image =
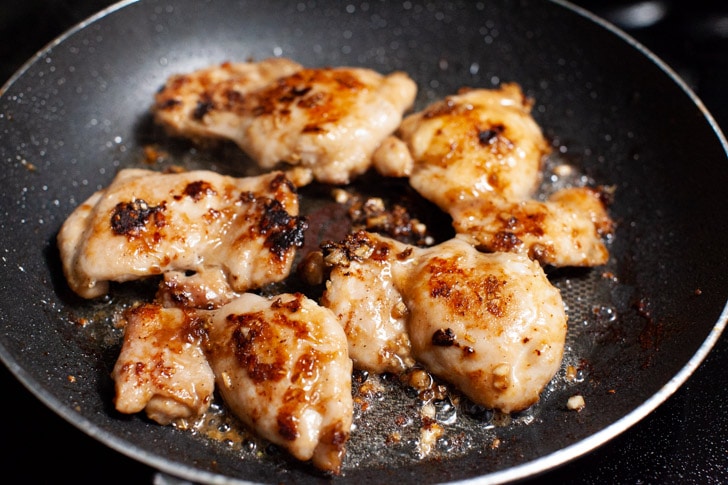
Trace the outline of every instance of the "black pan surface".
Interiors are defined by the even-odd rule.
[[[119,5],[69,33],[31,62],[5,88],[0,99],[0,151],[3,160],[2,303],[0,310],[0,354],[4,363],[40,400],[76,426],[112,448],[160,470],[197,481],[318,482],[322,478],[307,467],[289,463],[281,455],[251,460],[186,433],[113,413],[109,372],[118,348],[101,324],[82,330],[71,322],[83,315],[103,314],[107,309],[82,303],[70,296],[60,275],[54,237],[64,218],[93,191],[109,182],[117,168],[139,164],[144,146],[158,142],[146,113],[153,93],[168,75],[220,61],[283,55],[309,65],[363,65],[383,71],[405,69],[420,84],[419,106],[465,85],[491,86],[503,81],[517,81],[536,100],[535,115],[561,156],[594,180],[618,188],[612,212],[619,223],[609,266],[586,272],[556,272],[551,277],[566,295],[572,324],[569,358],[584,363],[584,381],[572,386],[557,381],[538,406],[515,425],[498,428],[499,449],[480,448],[465,455],[423,462],[404,457],[352,461],[339,481],[447,482],[475,478],[496,483],[532,475],[575,458],[619,434],[649,413],[681,385],[708,353],[725,325],[727,259],[716,239],[716,216],[727,208],[722,188],[728,180],[724,138],[694,96],[662,64],[606,26],[560,2],[402,3],[177,2],[173,4],[144,1]],[[576,392],[585,395],[588,407],[579,414],[565,411],[565,399]],[[366,446],[355,445],[352,457],[366,456]],[[186,152],[179,160],[199,164]]]

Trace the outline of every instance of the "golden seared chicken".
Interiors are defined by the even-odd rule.
[[[364,232],[359,232],[348,236],[342,243],[327,242],[323,244],[324,262],[331,270],[321,301],[322,305],[332,310],[345,329],[350,354],[356,368],[378,373],[389,372],[400,372],[414,365],[406,325],[408,314],[401,293],[408,270],[412,266],[414,249],[393,239],[387,239]]]
[[[498,89],[467,90],[434,103],[422,111],[408,116],[403,122],[396,137],[389,137],[374,154],[374,164],[378,171],[386,175],[408,177],[412,187],[451,216],[456,232],[465,234],[481,248],[492,251],[513,251],[533,256],[543,263],[555,266],[594,266],[606,263],[609,253],[602,237],[611,231],[611,221],[600,198],[591,196],[597,192],[589,189],[577,189],[554,195],[545,203],[532,198],[541,181],[542,159],[550,150],[540,128],[531,115],[531,102],[516,84],[505,84]]]
[[[215,382],[213,372],[207,361],[202,345],[204,334],[202,322],[194,313],[178,308],[164,308],[156,304],[144,304],[127,310],[124,314],[125,328],[122,349],[113,369],[112,376],[115,382],[115,407],[121,413],[132,414],[144,410],[149,418],[164,425],[198,417],[207,410],[212,400]]]
[[[409,246],[375,234],[360,232],[349,236],[342,244],[324,244],[324,262],[332,269],[321,303],[333,310],[345,330],[355,367],[376,371],[400,371],[418,361],[434,374],[455,385],[474,402],[506,412],[522,410],[538,401],[539,395],[560,367],[567,330],[567,318],[559,290],[549,282],[540,264],[523,255],[511,253],[482,253],[463,240],[456,238],[428,248]]]
[[[177,74],[168,78],[162,89],[156,93],[153,108],[153,113],[157,122],[174,134],[182,135],[197,141],[213,138],[235,139],[239,136],[240,122],[240,114],[238,108],[244,96],[271,83],[279,78],[290,75],[304,68],[300,64],[285,58],[270,58],[257,62],[228,62],[200,69],[187,74]]]
[[[268,170],[283,163],[308,169],[319,182],[344,185],[370,168],[372,153],[385,138],[396,130],[402,120],[403,113],[412,106],[417,92],[416,84],[405,73],[397,72],[386,75],[364,68],[300,68],[295,64],[278,59],[284,68],[270,69],[271,60],[242,65],[226,63],[218,67],[224,74],[215,74],[215,67],[171,78],[156,96],[154,108],[155,119],[172,133],[195,138],[204,137],[222,138],[233,141],[261,167]],[[259,68],[265,68],[279,76],[259,75],[255,82],[249,82],[249,76]],[[236,80],[237,71],[243,79],[238,87]],[[270,83],[258,82],[269,77]]]
[[[310,460],[319,469],[339,474],[352,423],[353,403],[351,391],[352,364],[347,352],[346,336],[332,312],[301,294],[282,294],[270,299],[247,293],[211,313],[212,317],[207,325],[209,333],[208,357],[215,374],[217,387],[227,406],[245,423],[262,437],[284,448],[299,460]]]
[[[408,328],[414,357],[430,372],[455,385],[473,401],[486,407],[509,413],[525,409],[538,401],[540,394],[561,366],[567,328],[567,319],[560,291],[550,283],[539,263],[519,254],[507,253],[480,253],[466,242],[455,238],[428,249],[418,259],[418,264],[410,273],[407,286],[401,293],[410,312]]]
[[[548,152],[548,145],[538,125],[530,114],[531,104],[516,84],[507,84],[496,90],[466,90],[456,95],[449,96],[404,119],[398,131],[399,140],[390,138],[377,153],[375,160],[377,170],[389,175],[408,176],[413,188],[447,212],[455,203],[492,194],[498,194],[509,199],[521,199],[529,197],[538,186],[543,155]]]
[[[306,222],[298,213],[298,198],[295,186],[280,172],[246,178],[234,178],[207,171],[193,171],[167,174],[140,169],[121,170],[108,187],[94,194],[66,219],[57,237],[65,276],[72,290],[84,298],[93,298],[106,294],[110,281],[123,282],[155,275],[167,274],[166,291],[188,306],[208,306],[204,295],[216,294],[220,296],[215,305],[223,303],[236,293],[282,280],[289,274],[297,248],[302,245]]]
[[[599,190],[586,187],[576,187],[555,192],[545,201],[530,200],[520,201],[509,201],[496,197],[470,201],[454,206],[451,210],[455,230],[473,245],[493,251],[504,251],[524,254],[545,265],[560,266],[593,266],[607,263],[610,255],[603,239],[613,232],[613,223],[604,206]]]

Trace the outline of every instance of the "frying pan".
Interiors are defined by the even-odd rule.
[[[118,4],[66,34],[30,62],[4,87],[0,101],[0,151],[3,160],[0,355],[6,366],[38,399],[72,424],[113,449],[171,475],[201,482],[319,483],[323,478],[305,465],[290,462],[281,454],[270,453],[258,460],[192,434],[114,413],[109,372],[118,351],[118,336],[106,326],[113,301],[85,303],[71,296],[60,273],[54,235],[67,215],[93,191],[107,184],[119,168],[139,165],[145,147],[152,145],[168,148],[172,162],[235,172],[235,153],[203,152],[164,139],[149,122],[148,109],[153,94],[168,75],[222,61],[284,55],[307,65],[362,65],[382,71],[406,70],[420,85],[417,108],[465,85],[490,87],[505,81],[517,81],[535,101],[534,114],[562,160],[578,168],[591,180],[618,188],[610,210],[618,224],[609,265],[589,271],[560,271],[549,274],[569,304],[571,329],[567,359],[578,362],[584,379],[571,385],[557,378],[540,403],[512,424],[488,431],[477,424],[466,430],[479,438],[497,432],[500,447],[472,447],[467,453],[420,461],[395,450],[371,452],[381,435],[353,434],[351,458],[338,482],[453,482],[477,479],[485,483],[513,481],[563,464],[610,440],[651,412],[684,382],[705,357],[725,327],[728,259],[716,239],[716,214],[726,213],[726,141],[698,99],[664,64],[615,29],[567,3],[534,1],[395,3],[178,1],[173,4],[145,0]],[[566,399],[576,392],[584,396],[588,406],[579,414],[565,410]],[[82,317],[96,322],[82,328],[75,324]]]

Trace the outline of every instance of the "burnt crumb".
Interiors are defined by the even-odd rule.
[[[322,251],[324,264],[328,267],[338,266],[347,267],[351,261],[356,261],[360,262],[370,257],[374,249],[374,243],[365,231],[358,231],[347,235],[345,239],[341,242],[336,242],[328,240],[321,242],[320,247]]]
[[[280,413],[277,418],[278,430],[278,434],[284,439],[288,441],[293,441],[297,439],[299,435],[297,421],[294,416],[290,414]]]
[[[310,109],[323,104],[327,99],[327,95],[322,92],[316,92],[311,95],[298,101],[297,105],[303,109]],[[309,86],[299,90],[293,90],[294,95],[303,97],[310,92],[312,88]]]
[[[615,185],[600,185],[594,189],[600,202],[606,207],[611,206],[614,202],[615,194],[617,189]]]
[[[354,384],[362,384],[366,382],[368,380],[369,376],[369,372],[365,370],[358,369],[354,369],[352,373],[352,379]]]
[[[265,445],[264,451],[265,455],[273,457],[281,455],[281,451],[280,447],[272,443],[268,443],[266,447]]]
[[[159,102],[156,107],[160,110],[167,110],[173,108],[182,104],[182,101],[178,99],[173,98],[169,98]]]
[[[355,230],[364,230],[381,234],[403,242],[419,246],[426,246],[432,244],[432,239],[427,232],[427,226],[411,215],[410,211],[402,204],[395,202],[389,210],[382,199],[377,197],[362,198],[354,196],[348,210],[348,214]]]
[[[472,346],[463,345],[457,342],[457,338],[454,331],[450,328],[446,328],[442,329],[439,329],[434,332],[431,339],[432,345],[440,347],[456,347],[461,349],[464,357],[468,357],[475,354],[475,350]]]
[[[483,130],[478,132],[478,139],[481,144],[486,145],[492,145],[497,142],[499,137],[504,133],[505,129],[504,125],[500,124],[491,126],[489,129]]]
[[[434,332],[432,338],[432,344],[438,346],[452,346],[456,344],[456,337],[454,332],[450,327],[445,329],[439,329]]]
[[[112,212],[110,224],[113,232],[118,235],[125,235],[131,237],[139,236],[146,226],[147,222],[151,219],[156,227],[163,227],[165,223],[163,212],[165,208],[163,203],[158,206],[149,206],[143,199],[135,199],[130,202],[121,202],[117,204]]]
[[[297,267],[296,272],[297,275],[302,281],[311,286],[317,286],[323,284],[329,277],[330,273],[329,268],[325,264],[322,251],[317,250],[315,251],[311,251],[302,257]]]
[[[279,173],[271,180],[270,184],[270,188],[275,192],[279,190],[280,188],[284,188],[292,193],[296,193],[297,189],[293,182],[283,173]]]
[[[454,232],[451,217],[413,189],[406,178],[381,178],[373,171],[360,176],[350,185],[345,188],[337,187],[330,192],[335,201],[342,206],[351,222],[351,233],[361,230],[382,235],[413,246],[422,247],[429,247],[440,241],[447,240],[454,236]]]
[[[429,119],[441,116],[445,116],[454,113],[458,109],[459,105],[450,97],[446,97],[443,101],[434,105],[426,110],[423,114],[424,119]]]
[[[215,195],[216,193],[211,184],[205,181],[196,181],[188,184],[185,188],[183,192],[184,195],[191,198],[196,201],[198,201],[204,197],[208,195]]]
[[[308,86],[304,85],[305,86],[292,86],[289,91],[291,95],[292,99],[295,98],[302,97],[309,93],[312,89],[312,86]]]
[[[511,232],[503,231],[497,233],[494,237],[493,244],[493,250],[495,251],[510,252],[522,244],[522,242],[517,235]]]
[[[234,89],[229,89],[223,92],[224,104],[224,109],[228,111],[236,111],[237,108],[241,107],[244,101],[245,97],[242,93]]]
[[[199,121],[203,119],[208,113],[214,109],[214,105],[211,100],[207,100],[203,99],[198,102],[192,114],[192,118]]]
[[[244,203],[245,204],[252,203],[256,201],[256,197],[254,193],[249,191],[245,191],[247,192],[242,192],[239,197],[240,202]]]
[[[411,257],[413,252],[413,248],[409,247],[404,250],[396,255],[397,259],[401,261],[403,261]]]
[[[284,302],[282,298],[277,298],[272,302],[271,309],[284,309],[291,313],[295,313],[299,311],[302,307],[302,300],[304,297],[304,295],[300,293],[294,293],[294,298],[286,302]]]
[[[382,243],[376,245],[370,256],[373,261],[379,261],[383,262],[387,260],[389,255],[392,248],[387,244],[380,244]]]
[[[144,156],[142,160],[143,163],[149,165],[154,165],[162,162],[169,157],[169,154],[165,151],[156,146],[144,145],[143,152]]]

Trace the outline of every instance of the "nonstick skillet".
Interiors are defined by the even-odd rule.
[[[102,315],[106,308],[88,306],[70,297],[59,272],[53,237],[64,217],[92,191],[108,182],[119,167],[139,164],[144,146],[170,142],[157,136],[146,115],[151,96],[167,75],[219,61],[283,55],[311,65],[365,65],[383,71],[402,68],[420,84],[419,106],[465,85],[492,86],[502,81],[518,81],[536,101],[534,113],[562,158],[596,181],[617,187],[612,212],[618,223],[610,265],[590,272],[553,272],[552,280],[564,290],[574,328],[570,357],[583,363],[583,382],[569,386],[557,382],[537,407],[515,424],[497,429],[502,445],[432,462],[394,456],[354,462],[337,481],[455,481],[478,477],[485,481],[507,481],[537,473],[585,453],[629,427],[666,399],[693,372],[725,326],[726,260],[717,241],[716,214],[724,213],[725,141],[693,95],[661,63],[607,27],[564,4],[539,2],[395,4],[175,2],[122,4],[69,33],[31,62],[7,85],[2,95],[3,219],[1,354],[9,369],[46,404],[75,425],[116,450],[169,473],[199,481],[233,479],[268,482],[318,482],[321,476],[278,455],[259,460],[240,459],[202,439],[112,412],[108,371],[116,355],[115,336],[100,324],[84,331],[72,323],[81,315]],[[169,145],[177,160],[188,164],[209,163],[222,170],[236,170],[229,160]],[[565,411],[565,398],[577,391],[585,396],[588,406],[581,414]]]

